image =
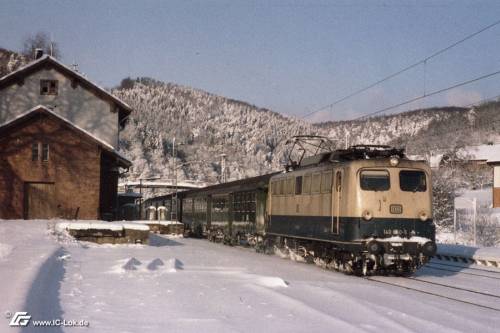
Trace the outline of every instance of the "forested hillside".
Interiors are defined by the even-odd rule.
[[[23,56],[18,53],[4,49],[0,47],[0,78],[7,74],[15,70],[23,65],[27,63],[28,60]]]
[[[142,77],[132,82],[126,81],[121,85],[125,88],[113,90],[114,94],[131,105],[134,110],[125,129],[121,135],[121,144],[125,154],[135,163],[130,177],[159,176],[170,177],[172,172],[173,137],[177,138],[177,165],[181,165],[179,177],[215,182],[221,178],[221,154],[226,154],[226,179],[238,179],[257,175],[280,169],[286,147],[284,142],[293,135],[304,134],[325,134],[322,129],[300,120],[283,116],[277,113],[245,103],[210,94],[202,91],[169,83],[168,84]]]

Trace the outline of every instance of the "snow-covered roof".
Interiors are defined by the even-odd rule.
[[[125,166],[130,166],[132,163],[122,154],[118,151],[112,146],[106,142],[100,139],[86,130],[76,125],[64,117],[54,112],[46,107],[42,105],[38,105],[31,109],[4,123],[0,125],[0,130],[7,128],[14,125],[19,122],[37,113],[44,113],[53,117],[64,123],[71,128],[76,130],[80,132],[91,139],[107,151],[117,156],[119,160],[125,164]]]
[[[112,100],[116,104],[128,115],[133,109],[127,104],[110,93],[100,86],[91,81],[80,73],[70,68],[59,61],[55,58],[49,55],[45,55],[40,58],[0,78],[0,90],[14,81],[19,77],[22,77],[38,69],[46,64],[50,64],[59,69],[64,73],[81,82],[105,97]]]
[[[113,222],[91,221],[86,222],[60,222],[55,225],[55,231],[62,232],[68,230],[102,230],[121,231],[124,229],[144,231],[149,231],[149,226],[145,225],[130,223]]]
[[[407,155],[408,158],[412,160],[426,161],[428,162],[430,167],[433,168],[438,168],[440,163],[443,156],[443,154],[432,154],[428,155]]]
[[[486,162],[500,161],[500,144],[495,145],[487,145],[473,146],[465,147],[459,150],[459,153],[470,157],[469,160],[488,161]]]
[[[492,203],[492,187],[488,187],[480,190],[469,190],[462,193],[454,199],[455,208],[460,209],[472,209],[473,205],[473,200],[476,199],[476,207],[491,207]]]

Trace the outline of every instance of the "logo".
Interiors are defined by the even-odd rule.
[[[12,317],[11,322],[10,320],[9,326],[14,327],[26,327],[28,324],[31,318],[31,315],[28,314],[28,312],[16,312]]]

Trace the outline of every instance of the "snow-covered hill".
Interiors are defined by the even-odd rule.
[[[7,74],[26,64],[28,60],[23,56],[18,53],[1,48],[0,49],[0,78]]]
[[[349,144],[386,144],[406,147],[410,154],[425,154],[432,150],[452,150],[457,147],[498,141],[498,134],[500,129],[499,102],[489,102],[473,109],[454,107],[432,108],[360,120],[332,122],[310,124],[301,119],[286,116],[242,102],[214,95],[203,91],[170,83],[165,83],[146,78],[140,78],[135,80],[127,79],[122,82],[122,87],[112,92],[135,108],[121,137],[122,148],[135,164],[130,178],[158,175],[169,178],[172,172],[172,141],[174,137],[184,145],[179,147],[177,165],[182,165],[181,178],[196,179],[211,182],[221,180],[221,154],[227,154],[227,179],[238,179],[281,169],[286,150],[285,141],[293,135],[302,134],[324,135],[332,139],[338,147],[345,147],[346,137]]]
[[[177,159],[176,164],[180,166],[179,177],[214,182],[221,178],[221,153],[226,155],[227,179],[238,179],[257,175],[280,169],[285,151],[285,141],[293,135],[304,134],[325,134],[322,129],[300,120],[283,116],[277,113],[242,102],[229,99],[198,90],[169,83],[163,83],[151,79],[143,78],[134,82],[133,86],[112,91],[115,95],[131,105],[134,110],[125,129],[121,135],[121,146],[125,154],[132,159],[134,165],[130,178],[159,175],[165,178],[171,177],[172,172],[173,138],[177,140]]]

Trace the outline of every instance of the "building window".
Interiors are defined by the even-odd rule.
[[[49,160],[49,144],[47,143],[43,143],[37,142],[32,144],[32,161],[38,161],[40,160],[44,162],[48,162]]]
[[[47,143],[43,143],[42,146],[42,161],[44,162],[48,162],[49,158],[49,144]]]
[[[40,80],[40,94],[43,95],[57,95],[58,93],[58,81],[56,80]]]
[[[39,143],[37,142],[32,144],[32,161],[38,161],[39,157]]]

